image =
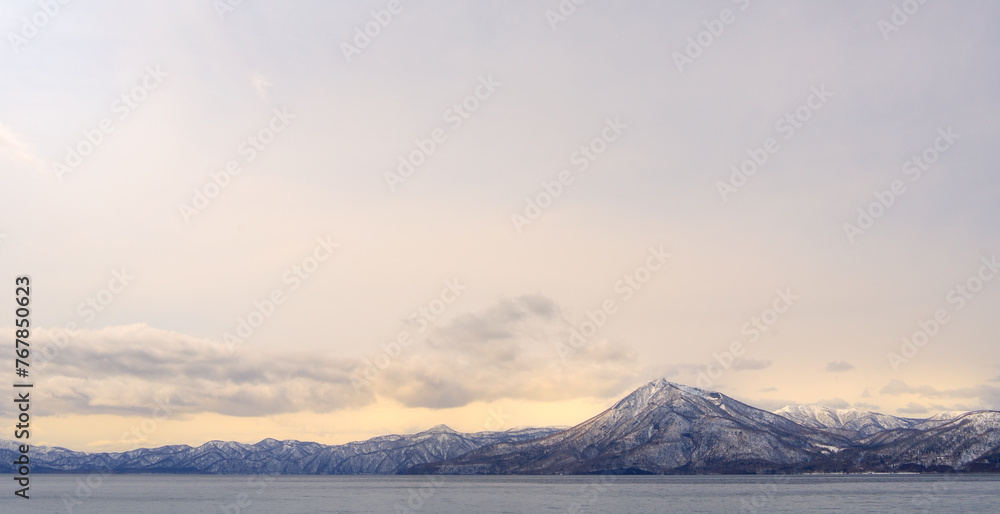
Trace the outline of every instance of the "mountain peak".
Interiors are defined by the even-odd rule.
[[[711,398],[719,398],[719,393],[685,385],[672,382],[664,378],[658,378],[647,383],[645,387],[650,388],[655,391],[668,391],[672,389],[687,394]]]
[[[635,390],[616,403],[612,409],[628,412],[633,414],[645,409],[667,404],[673,405],[693,402],[703,404],[711,404],[725,409],[724,404],[727,397],[718,392],[710,391],[672,382],[664,378],[659,378],[650,381]]]
[[[716,403],[721,401],[723,397],[720,393],[705,390],[668,381],[663,377],[649,382],[635,390],[617,403],[615,408],[626,408],[633,410],[640,409],[650,404],[661,403],[661,400],[677,400],[687,397],[697,397]]]
[[[958,411],[944,411],[930,417],[926,419],[930,421],[949,420],[962,416],[966,412]]]
[[[444,424],[438,424],[424,431],[423,433],[442,433],[457,434],[458,432]]]

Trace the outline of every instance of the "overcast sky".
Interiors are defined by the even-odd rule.
[[[817,403],[923,418],[944,410],[1000,409],[1000,283],[992,283],[1000,252],[1000,183],[997,178],[1000,6],[990,2],[834,2],[711,1],[707,2],[450,2],[436,1],[294,2],[183,1],[71,3],[44,11],[35,1],[5,2],[0,9],[6,46],[0,46],[0,261],[13,298],[13,276],[32,275],[36,442],[92,450],[272,437],[336,443],[446,424],[463,431],[580,423],[645,381],[658,377],[717,390],[761,408]]]

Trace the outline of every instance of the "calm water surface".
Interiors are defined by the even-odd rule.
[[[428,477],[146,475],[33,475],[29,501],[14,496],[11,480],[0,498],[0,513],[219,513],[242,514],[344,512],[375,513],[417,512],[438,513],[531,513],[748,512],[972,512],[981,513],[1000,512],[1000,475],[925,476],[917,475],[826,475],[765,477],[755,476],[684,476]]]

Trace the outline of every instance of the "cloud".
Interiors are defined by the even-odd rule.
[[[467,313],[456,317],[446,326],[436,330],[431,338],[431,345],[453,347],[467,345],[476,345],[495,344],[500,340],[507,341],[531,331],[529,327],[531,322],[552,320],[557,310],[552,301],[541,296],[527,295],[513,300],[507,299],[500,300],[497,304],[480,313]]]
[[[855,402],[853,405],[855,408],[867,410],[873,412],[879,412],[880,406],[873,404],[862,402]]]
[[[918,404],[914,402],[910,402],[907,406],[896,409],[898,413],[910,415],[921,414],[925,414],[929,412],[928,408],[922,405]]]
[[[770,412],[774,412],[784,407],[791,405],[797,405],[797,403],[793,401],[776,399],[778,400],[766,399],[739,399],[744,403]]]
[[[889,383],[880,390],[881,394],[895,395],[908,394],[913,394],[918,393],[918,389],[911,386],[897,379],[892,379]],[[926,388],[932,390],[932,388]]]
[[[836,397],[828,399],[821,399],[817,401],[808,403],[804,403],[791,400],[764,400],[751,404],[767,410],[774,411],[786,406],[812,406],[827,407],[837,409],[846,409],[852,406],[842,398]]]
[[[406,352],[370,383],[376,395],[391,397],[410,407],[444,408],[461,406],[473,401],[493,401],[501,398],[543,400],[557,400],[582,397],[607,397],[619,393],[639,376],[635,352],[615,342],[603,339],[589,340],[564,359],[557,353],[556,344],[568,342],[570,325],[557,315],[560,309],[550,300],[537,294],[502,300],[480,312],[461,314],[443,326],[429,331],[426,337],[427,345]]]
[[[775,387],[767,387],[759,390],[761,392],[773,392],[779,390]]]
[[[1000,387],[988,385],[981,385],[970,387],[947,390],[939,390],[930,386],[921,386],[917,387],[911,386],[898,379],[893,379],[880,390],[880,394],[895,395],[913,394],[929,399],[935,398],[952,399],[971,399],[978,398],[982,404],[981,408],[995,409],[1000,408]],[[963,406],[962,409],[968,409],[968,406]]]
[[[767,360],[742,359],[733,365],[733,370],[760,370],[770,367],[773,361]]]
[[[849,403],[843,399],[838,397],[833,398],[820,400],[815,403],[817,405],[829,407],[839,409],[846,409],[852,407]]]
[[[611,397],[633,384],[637,376],[636,354],[630,349],[608,340],[589,341],[564,360],[555,352],[555,343],[568,340],[568,325],[556,316],[558,309],[547,297],[527,296],[501,301],[480,312],[461,315],[442,327],[428,329],[426,335],[387,360],[375,359],[380,346],[374,344],[367,358],[340,358],[319,352],[278,353],[237,346],[233,352],[223,343],[138,324],[75,331],[61,349],[54,343],[40,344],[40,354],[52,355],[41,371],[37,389],[41,413],[77,413],[146,414],[162,400],[181,413],[213,412],[237,416],[256,416],[302,411],[325,412],[366,405],[384,397],[411,407],[446,408],[499,399],[561,400],[585,397]],[[376,361],[389,363],[360,390],[354,386],[357,378]],[[51,341],[63,331],[42,328],[34,331],[38,341]]]
[[[838,361],[836,362],[830,362],[826,364],[825,371],[828,372],[843,372],[848,371],[854,369],[854,366],[849,363],[845,361]]]
[[[75,331],[61,349],[54,343],[40,345],[40,355],[51,355],[41,366],[36,392],[40,397],[39,406],[51,413],[89,413],[145,414],[160,401],[166,401],[180,412],[212,412],[240,416],[251,416],[305,410],[324,412],[363,404],[367,400],[354,392],[349,379],[354,362],[325,355],[287,353],[279,355],[238,348],[233,353],[223,343],[158,329],[142,324],[134,324],[100,329]],[[63,331],[36,328],[37,341],[51,341]]]

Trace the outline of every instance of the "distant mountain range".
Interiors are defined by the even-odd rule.
[[[409,469],[405,473],[490,474],[549,474],[616,473],[629,474],[825,472],[968,471],[1000,471],[1000,411],[977,411],[949,418],[940,417],[924,420],[901,418],[858,410],[837,410],[820,407],[787,407],[775,413],[754,408],[721,394],[658,380],[644,385],[601,414],[577,426],[537,440],[495,443],[445,461],[422,464]]]
[[[903,418],[861,410],[792,405],[773,413],[750,406],[718,393],[676,384],[661,379],[647,383],[595,417],[573,427],[528,428],[496,432],[459,433],[441,424],[418,434],[381,436],[362,442],[335,445],[267,439],[253,445],[215,441],[196,447],[174,446],[109,453],[82,453],[59,448],[33,448],[32,456],[33,471],[127,473],[131,472],[252,474],[257,473],[307,474],[686,474],[844,472],[1000,472],[1000,411],[980,411],[922,419]],[[13,442],[0,442],[0,462],[11,463],[15,458]]]
[[[214,441],[195,447],[180,445],[138,449],[125,452],[85,453],[59,448],[31,447],[32,471],[39,472],[180,473],[237,474],[395,474],[419,464],[452,458],[488,444],[537,439],[565,429],[565,427],[545,428],[522,428],[499,432],[459,433],[442,424],[411,436],[389,435],[341,445],[328,445],[290,440],[265,439],[255,444]],[[16,459],[14,442],[0,440],[0,461],[12,470],[10,463]]]

